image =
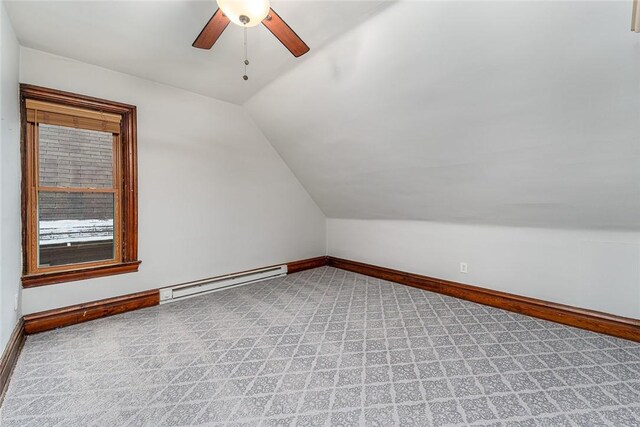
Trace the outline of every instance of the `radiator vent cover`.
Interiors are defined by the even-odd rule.
[[[288,270],[286,265],[280,265],[246,272],[221,276],[194,281],[163,288],[160,289],[160,304],[166,303],[234,287],[253,283],[286,275]]]

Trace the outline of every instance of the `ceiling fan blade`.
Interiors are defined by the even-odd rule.
[[[195,40],[192,46],[201,49],[211,49],[230,21],[222,12],[219,8],[210,19]]]
[[[271,7],[268,17],[266,17],[262,22],[281,43],[296,57],[298,57],[308,52],[310,49],[305,43]]]

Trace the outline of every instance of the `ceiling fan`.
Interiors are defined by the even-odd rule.
[[[246,28],[255,26],[261,23],[270,30],[270,31],[296,58],[308,52],[309,48],[305,43],[271,7],[268,0],[217,0],[218,8],[193,43],[193,47],[204,49],[210,49],[215,43],[230,22]]]

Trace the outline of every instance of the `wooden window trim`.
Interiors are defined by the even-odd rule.
[[[64,273],[70,270],[85,269],[90,269],[98,267],[109,267],[121,264],[124,261],[122,257],[122,239],[121,227],[123,211],[121,209],[121,197],[122,177],[120,165],[120,160],[122,151],[120,143],[121,139],[118,134],[113,135],[112,149],[113,157],[112,169],[113,173],[112,188],[70,187],[53,187],[40,185],[39,167],[40,155],[39,157],[38,128],[34,121],[35,115],[28,114],[34,103],[30,99],[26,99],[27,115],[27,125],[26,139],[28,164],[33,166],[27,174],[28,187],[27,203],[32,209],[27,213],[26,224],[26,233],[30,250],[27,261],[27,275],[30,279],[33,276],[44,277],[56,273]],[[71,264],[48,266],[39,266],[38,261],[38,250],[37,231],[38,227],[37,206],[40,194],[48,192],[55,193],[112,194],[114,205],[113,231],[114,235],[114,255],[112,259],[101,260]],[[77,128],[84,129],[83,125]]]
[[[137,149],[137,112],[135,106],[26,84],[20,84],[21,115],[22,197],[21,205],[22,218],[23,269],[22,284],[24,288],[46,285],[138,271],[138,267],[141,262],[138,258]],[[37,175],[37,154],[29,141],[35,141],[37,127],[28,125],[27,116],[27,99],[31,107],[35,105],[48,110],[44,115],[36,114],[30,116],[31,121],[45,122],[61,120],[65,126],[73,125],[73,120],[69,121],[64,113],[71,112],[82,118],[77,127],[113,131],[114,135],[114,147],[120,147],[114,153],[114,189],[63,188],[65,192],[80,192],[113,193],[115,214],[114,221],[114,235],[119,237],[114,243],[116,252],[115,261],[111,260],[52,267],[44,269],[35,267],[34,260],[38,248],[33,246],[34,241],[29,234],[29,221],[35,218],[35,203],[30,203],[34,196],[34,188],[28,188]],[[41,191],[58,191],[57,187],[40,187]]]

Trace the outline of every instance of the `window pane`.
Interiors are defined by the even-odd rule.
[[[78,129],[54,125],[39,124],[39,170],[41,186],[104,188],[113,188],[113,134],[106,132]]]
[[[38,203],[39,233],[39,266],[42,267],[114,259],[114,196],[110,193],[78,193],[40,192]]]

